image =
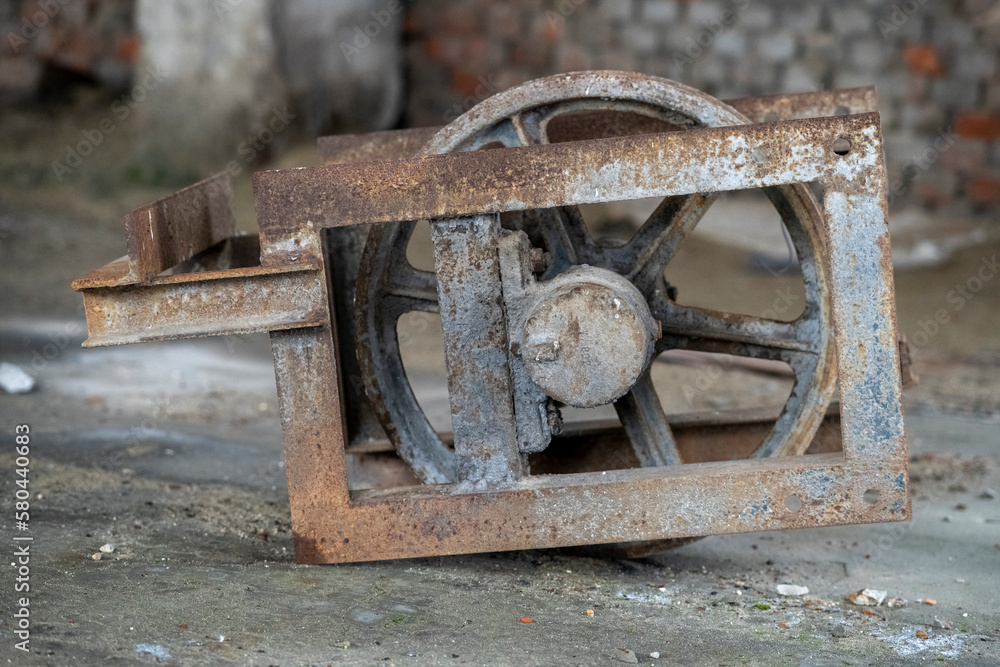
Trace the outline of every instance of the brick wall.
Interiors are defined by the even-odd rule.
[[[519,0],[501,3],[484,0],[421,0],[410,5],[405,29],[411,89],[408,105],[409,125],[445,123],[490,94],[527,80],[557,72],[588,69],[633,70],[675,79],[722,98],[875,84],[879,90],[893,207],[910,204],[961,212],[995,213],[1000,204],[1000,78],[997,59],[1000,42],[1000,4],[984,0],[904,0],[885,2],[850,0],[804,3],[792,0]]]

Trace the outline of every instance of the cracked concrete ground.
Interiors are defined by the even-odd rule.
[[[916,352],[921,384],[906,394],[915,520],[909,523],[711,537],[641,560],[600,558],[575,550],[518,552],[319,567],[294,564],[269,347],[263,335],[84,351],[79,297],[67,288],[71,279],[123,253],[119,213],[159,193],[131,191],[95,202],[66,191],[45,198],[20,191],[0,208],[0,360],[19,364],[36,375],[37,389],[29,394],[0,397],[0,437],[10,444],[16,423],[31,424],[31,653],[15,651],[13,569],[7,570],[0,592],[0,660],[18,664],[169,664],[326,665],[593,664],[860,665],[1000,663],[1000,502],[990,490],[1000,491],[1000,346],[995,334],[1000,288],[989,283]],[[994,241],[958,247],[946,262],[897,271],[900,328],[911,337],[947,302],[947,294],[999,248]],[[745,270],[754,252],[705,236],[692,246],[686,276],[710,269],[722,284],[758,284]],[[751,386],[752,378],[728,370],[700,409],[741,406],[749,394],[767,401],[787,390],[777,379]],[[13,553],[14,454],[6,443],[0,452],[0,527],[8,557]],[[433,328],[412,343],[429,360],[419,384],[439,418],[442,406],[440,369],[434,360]],[[844,596],[867,587],[907,600],[903,608],[854,606]],[[775,587],[785,582],[809,587],[805,597],[780,597]],[[692,299],[711,298],[713,287],[691,278]],[[698,370],[667,364],[663,373],[676,379]],[[678,410],[706,398],[675,393]],[[772,301],[776,284],[766,283],[762,302]]]

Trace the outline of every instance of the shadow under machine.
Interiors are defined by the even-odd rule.
[[[669,80],[623,72],[578,72],[528,82],[487,99],[447,126],[319,139],[324,166],[255,173],[253,181],[259,236],[236,233],[227,175],[216,176],[126,215],[128,255],[74,282],[86,304],[90,346],[265,331],[271,336],[297,560],[306,564],[613,543],[625,554],[649,552],[681,539],[712,534],[909,519],[910,509],[900,392],[908,367],[896,334],[880,123],[872,88],[721,101]],[[761,188],[779,214],[799,260],[806,305],[801,315],[789,322],[681,305],[663,272],[719,193]],[[672,349],[786,363],[794,376],[790,395],[779,412],[749,411],[665,415],[650,373],[657,356]],[[433,429],[405,372],[396,323],[413,311],[440,313],[452,431]],[[659,206],[629,240],[613,243],[593,238],[578,211],[583,204],[661,197]],[[429,220],[435,270],[414,269],[406,255],[417,222]],[[562,423],[564,409],[614,405],[616,420]]]

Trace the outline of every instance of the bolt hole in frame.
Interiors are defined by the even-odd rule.
[[[857,90],[743,101],[752,119],[762,120],[766,111],[780,109],[780,117],[805,119],[489,151],[490,156],[457,154],[256,173],[261,261],[218,262],[203,272],[159,274],[203,249],[215,255],[248,245],[231,227],[231,214],[191,216],[195,246],[180,249],[158,240],[162,212],[177,203],[207,211],[230,196],[219,176],[128,216],[129,255],[73,283],[85,295],[91,346],[253,331],[271,331],[297,557],[303,563],[336,562],[683,537],[707,534],[909,519],[910,513],[884,193],[884,170],[878,114],[858,112],[875,107],[870,89],[866,104],[849,107],[853,114],[819,119]],[[515,210],[776,186],[787,182],[822,185],[841,400],[843,451],[813,455],[527,477],[504,489],[462,493],[450,485],[426,485],[388,490],[349,491],[346,446],[351,415],[344,414],[344,398],[352,384],[351,371],[336,352],[341,320],[334,326],[330,277],[350,262],[324,252],[323,237],[330,228],[404,220],[460,218]],[[373,156],[382,158],[414,154],[430,135],[425,131],[405,131],[391,141],[413,137],[411,150]],[[848,155],[838,156],[831,145],[841,136],[852,142]],[[803,504],[792,514],[782,504],[792,494]],[[168,308],[179,297],[192,304],[182,311]],[[879,492],[876,505],[864,499],[869,491]],[[789,113],[788,104],[804,107],[803,113]],[[363,149],[354,159],[373,159]]]

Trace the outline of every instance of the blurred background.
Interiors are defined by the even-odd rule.
[[[1000,199],[1000,4],[984,0],[808,3],[701,0],[521,0],[514,2],[235,0],[154,2],[141,0],[9,0],[0,7],[0,227],[6,280],[28,275],[38,294],[26,301],[15,288],[0,295],[7,317],[78,309],[78,299],[66,287],[70,279],[121,254],[122,213],[221,170],[234,178],[236,216],[243,231],[256,230],[249,176],[259,168],[316,165],[316,136],[445,124],[495,93],[536,77],[572,70],[621,69],[672,78],[721,98],[876,85],[883,125],[900,327],[924,365],[974,356],[969,372],[996,365],[995,307],[998,293],[991,251],[998,247]],[[777,217],[761,197],[736,196],[717,204],[679,260],[692,270],[672,277],[683,295],[723,309],[756,300],[760,311],[774,299],[774,270],[789,258]],[[597,207],[587,217],[597,232],[624,235],[639,225],[653,204]],[[734,271],[707,282],[693,252],[708,258],[728,256],[713,269]],[[425,235],[422,261],[430,262]]]
[[[463,633],[446,622],[448,609],[495,629],[531,607],[557,618],[568,599],[576,606],[621,604],[604,629],[564,628],[589,657],[628,643],[652,651],[676,631],[698,625],[691,649],[755,658],[742,637],[766,626],[736,625],[716,607],[724,598],[743,610],[753,596],[771,599],[774,581],[806,582],[830,601],[869,584],[943,602],[872,626],[858,655],[980,659],[959,632],[998,638],[1000,519],[1000,428],[1000,2],[993,0],[774,0],[457,0],[3,0],[0,4],[0,359],[28,375],[26,393],[0,394],[0,429],[29,421],[39,435],[36,492],[51,546],[39,566],[50,582],[76,576],[76,588],[50,588],[48,650],[161,659],[159,652],[253,662],[264,650],[327,661],[330,639],[303,647],[280,636],[283,625],[247,590],[264,590],[285,615],[364,650],[364,660],[415,653],[446,660]],[[124,254],[124,212],[223,170],[233,177],[236,216],[242,231],[256,231],[250,176],[256,170],[318,164],[317,136],[446,124],[497,92],[543,75],[586,69],[626,70],[671,78],[723,99],[875,85],[883,124],[899,330],[909,340],[919,381],[904,397],[918,521],[901,529],[859,527],[778,535],[714,537],[642,563],[616,564],[557,554],[441,559],[429,563],[467,586],[519,590],[482,611],[475,596],[447,597],[424,561],[330,570],[347,585],[294,569],[269,342],[264,334],[81,352],[86,333],[81,300],[70,281]],[[802,307],[801,279],[775,213],[761,196],[734,193],[716,204],[667,271],[683,302],[753,315]],[[792,387],[787,374],[678,359],[657,367],[657,384],[668,413],[781,405]],[[400,323],[404,362],[435,427],[450,428],[439,320],[424,315]],[[775,601],[766,632],[794,655],[807,655],[797,639],[819,632],[830,655],[841,655],[824,620]],[[588,207],[585,221],[599,235],[628,236],[656,203]],[[492,662],[517,662],[534,644],[499,629],[492,649],[518,646],[509,654],[456,650]],[[231,618],[186,612],[193,600],[212,605],[220,591],[252,611]],[[82,595],[95,588],[115,592],[91,608],[92,632],[72,638]],[[427,230],[418,230],[409,259],[430,269]],[[374,593],[367,582],[387,576],[419,593]],[[687,580],[651,597],[644,587],[688,568]],[[118,545],[105,570],[92,559],[104,542]],[[200,624],[197,646],[177,633],[192,617]],[[676,597],[680,616],[663,616],[659,597]],[[932,646],[912,640],[918,625],[942,640]],[[855,633],[867,619],[845,612],[837,617]],[[545,597],[539,579],[551,580],[568,598]],[[203,648],[206,632],[242,640]],[[160,577],[166,588],[138,583],[139,574]],[[122,614],[121,600],[137,604],[133,617]]]

